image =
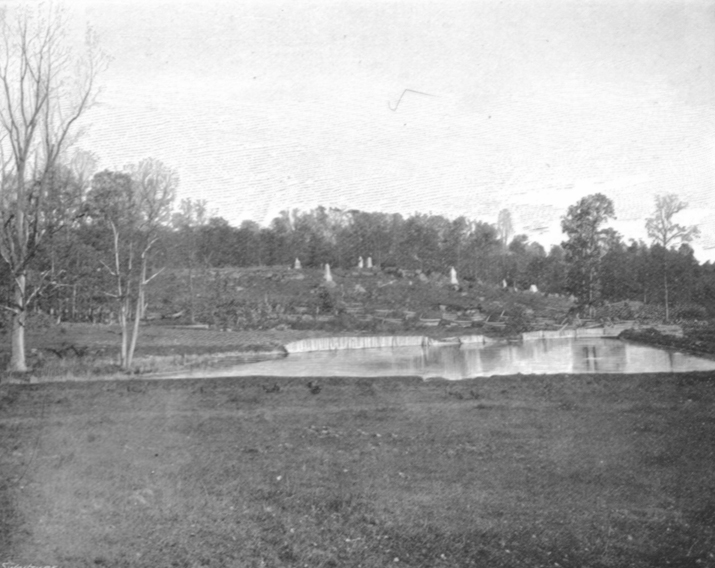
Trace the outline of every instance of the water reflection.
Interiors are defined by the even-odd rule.
[[[573,373],[618,373],[635,372],[627,370],[627,344],[620,341],[604,341],[603,345],[599,346],[578,344],[574,343],[572,347],[573,351]],[[669,352],[649,349],[658,353],[667,355]],[[641,364],[636,357],[633,363],[636,367]],[[673,371],[672,362],[665,370]]]
[[[365,349],[293,354],[283,359],[246,364],[216,373],[225,376],[269,375],[274,376],[404,376],[441,377],[454,380],[473,377],[509,374],[678,372],[715,369],[715,361],[639,345],[629,344],[616,339],[584,338],[580,339],[546,339],[516,343],[438,347],[409,347],[390,349]]]

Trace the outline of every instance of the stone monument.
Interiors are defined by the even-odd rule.
[[[456,270],[453,266],[450,269],[450,284],[454,286],[458,286],[459,284],[457,279],[457,275]]]

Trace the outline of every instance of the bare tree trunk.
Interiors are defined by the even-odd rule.
[[[11,342],[11,349],[10,370],[16,372],[27,372],[25,345],[25,329],[27,310],[25,303],[26,281],[26,274],[23,273],[16,277],[14,295],[14,302],[16,305],[12,315]]]
[[[140,292],[136,302],[134,319],[132,333],[128,351],[127,361],[125,366],[126,370],[130,369],[132,364],[138,336],[141,316],[141,292]]]
[[[144,291],[146,279],[146,260],[143,258],[138,286],[133,329],[126,362],[125,369],[129,370],[132,364],[138,337],[140,322],[142,314],[142,308],[144,301]]]
[[[142,287],[140,291],[140,298],[141,298],[139,306],[140,309],[139,314],[139,318],[140,320],[144,320],[146,316],[146,313],[148,305],[145,298],[144,288]]]
[[[193,263],[190,263],[189,270],[189,284],[190,302],[189,306],[190,312],[190,323],[193,324],[195,323],[195,292],[193,278]]]
[[[664,267],[664,287],[665,309],[665,321],[669,323],[669,292],[667,274],[667,269],[668,268]]]
[[[121,333],[122,339],[121,344],[120,361],[121,367],[127,369],[128,349],[128,336],[129,332],[128,325],[128,316],[130,309],[128,296],[121,301],[119,318],[121,329]]]

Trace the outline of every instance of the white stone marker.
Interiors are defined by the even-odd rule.
[[[456,286],[458,286],[457,274],[455,268],[452,266],[450,270],[450,284]]]
[[[302,268],[302,266],[300,261],[297,257],[295,260],[294,267],[295,270],[301,270]]]
[[[369,269],[373,268],[373,264],[372,259],[373,258],[369,257],[367,259],[367,268]]]
[[[326,263],[325,268],[325,281],[328,282],[333,282],[333,281],[329,264]]]
[[[358,265],[358,269],[363,269],[364,267],[364,263],[363,258],[361,255],[359,258]]]

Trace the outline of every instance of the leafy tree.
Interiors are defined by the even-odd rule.
[[[637,242],[627,246],[622,243],[617,243],[610,247],[601,260],[600,277],[602,283],[602,290],[603,298],[611,301],[634,300],[642,300],[643,292],[640,276],[640,265],[639,250]]]
[[[443,256],[446,262],[446,266],[454,266],[460,274],[462,274],[466,259],[465,251],[467,248],[470,235],[470,223],[463,215],[451,221],[443,238]]]
[[[521,280],[525,289],[536,284],[539,290],[544,290],[545,272],[547,265],[546,253],[542,245],[536,242],[530,242],[527,246],[525,250],[527,260]]]
[[[365,260],[369,257],[375,257],[376,243],[380,236],[379,214],[363,212],[356,210],[349,210],[346,214],[346,221],[338,233],[337,245],[340,250],[339,257],[350,267],[354,266],[360,256]]]
[[[568,266],[567,285],[570,292],[577,296],[582,303],[591,305],[600,299],[600,282],[599,273],[600,263],[610,244],[617,240],[615,231],[601,226],[609,220],[616,217],[612,201],[602,194],[598,193],[583,198],[569,208],[561,221],[562,230],[568,238],[562,245]]]
[[[676,292],[673,298],[676,302],[687,303],[692,303],[694,300],[694,292],[696,287],[696,283],[700,272],[700,266],[694,256],[694,250],[687,243],[683,243],[678,249],[673,256],[673,290]]]
[[[212,216],[205,224],[198,228],[198,262],[205,266],[218,267],[230,266],[235,264],[235,244],[237,232],[225,218],[217,216]]]
[[[646,220],[646,228],[648,235],[654,242],[667,250],[681,244],[690,242],[700,234],[697,226],[684,226],[675,222],[673,218],[687,207],[687,203],[681,201],[677,195],[673,194],[655,196],[656,206],[652,216]],[[668,255],[663,253],[662,271],[665,311],[665,320],[669,320],[670,311],[669,300],[669,270]]]
[[[497,233],[496,228],[491,224],[483,222],[474,222],[471,228],[471,232],[469,242],[468,253],[471,258],[471,266],[468,266],[467,274],[474,278],[487,282],[495,283],[499,281],[500,271],[499,264],[495,262],[500,254],[500,249],[501,245]]]
[[[237,251],[238,257],[236,265],[240,266],[258,266],[262,264],[262,254],[260,243],[260,236],[261,228],[255,221],[245,220],[241,224],[236,234]]]
[[[439,244],[440,240],[438,231],[430,222],[429,215],[413,215],[406,220],[399,234],[399,251],[397,259],[400,266],[406,268],[436,271],[442,268],[441,264]]]
[[[271,265],[284,264],[291,264],[294,258],[300,254],[299,251],[294,251],[292,245],[293,238],[292,235],[294,229],[291,212],[287,211],[281,211],[279,217],[274,218],[269,226],[270,232],[270,237],[266,239],[267,255],[267,260],[266,264]]]
[[[542,268],[540,284],[539,289],[547,293],[561,294],[565,292],[566,274],[565,254],[561,246],[555,245],[551,247]]]
[[[509,244],[508,248],[509,252],[514,254],[521,255],[525,255],[526,253],[527,245],[529,240],[527,235],[522,234],[514,237]]]
[[[80,117],[92,106],[97,92],[95,80],[107,61],[97,49],[92,34],[88,32],[83,51],[75,54],[66,36],[67,19],[61,9],[40,4],[35,8],[18,8],[13,12],[3,9],[0,13],[0,252],[12,277],[13,290],[9,308],[12,314],[10,370],[27,371],[25,351],[25,328],[28,306],[41,289],[41,282],[32,290],[28,289],[28,267],[42,244],[59,230],[76,209],[79,196],[75,193],[76,186],[60,164],[79,133],[76,126]]]
[[[62,172],[69,194],[62,201],[66,208],[63,222],[54,227],[52,238],[46,238],[37,249],[36,256],[29,265],[28,285],[32,284],[33,277],[42,279],[34,289],[42,291],[36,295],[35,307],[60,319],[74,320],[78,314],[78,307],[86,303],[91,298],[83,298],[88,292],[81,289],[85,285],[91,286],[97,264],[91,246],[84,241],[85,234],[80,231],[83,217],[83,198],[96,167],[97,159],[92,153],[77,150],[67,165],[59,165],[58,169]]]
[[[710,314],[715,314],[715,263],[707,262],[699,267],[698,279],[693,292],[693,300],[706,307]]]
[[[180,263],[187,268],[189,300],[189,318],[191,323],[195,323],[195,316],[196,308],[195,303],[196,293],[194,287],[194,276],[198,263],[198,238],[197,234],[201,227],[205,225],[207,221],[206,217],[207,205],[206,200],[192,200],[187,198],[182,200],[178,211],[173,214],[171,223],[175,230],[177,239],[175,239],[176,247]]]

